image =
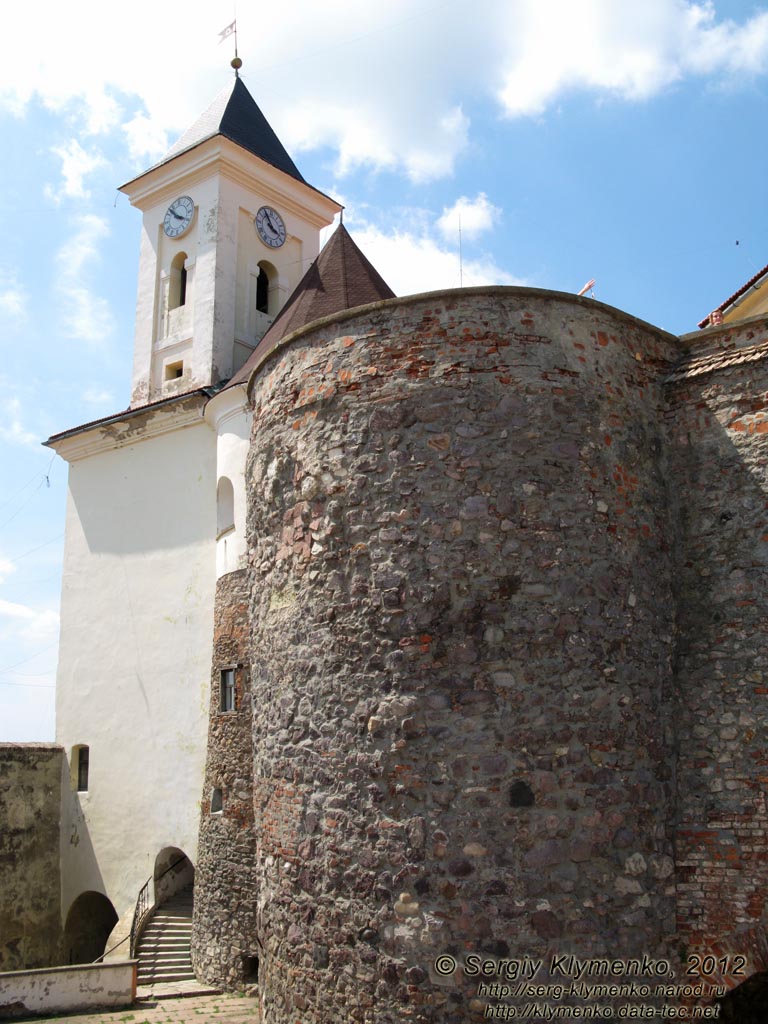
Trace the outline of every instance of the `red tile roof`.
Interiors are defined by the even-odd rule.
[[[728,298],[719,306],[698,323],[699,328],[703,328],[711,325],[713,313],[725,313],[726,310],[747,292],[757,284],[768,274],[768,265],[760,270],[739,289]]]

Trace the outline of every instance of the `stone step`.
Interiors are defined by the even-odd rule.
[[[143,932],[137,952],[138,962],[137,982],[141,986],[190,981],[195,981],[190,958],[193,904],[191,887],[177,894],[156,910]]]
[[[150,939],[140,945],[142,955],[151,955],[157,951],[164,950],[172,951],[181,950],[189,950],[190,946],[189,942],[184,940],[184,938],[161,941],[154,939]]]
[[[187,971],[158,971],[151,974],[137,976],[137,984],[144,986],[159,983],[186,981],[190,981],[195,980],[192,970]]]
[[[142,950],[142,955],[140,965],[147,964],[190,962],[190,953],[188,948],[186,949],[148,951],[146,956]]]
[[[171,936],[181,934],[191,934],[192,925],[191,921],[181,922],[175,921],[173,922],[163,922],[151,923],[147,925],[142,934],[152,934],[152,933],[164,935],[166,934]]]
[[[142,934],[169,935],[167,936],[187,935],[191,934],[192,927],[191,922],[171,922],[169,923],[160,923],[153,925],[149,924]]]

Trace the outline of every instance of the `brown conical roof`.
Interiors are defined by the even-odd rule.
[[[313,262],[279,314],[245,364],[231,380],[228,386],[246,382],[255,366],[259,364],[265,355],[278,346],[282,338],[317,319],[335,314],[354,307],[394,297],[395,294],[353,240],[342,223],[330,238],[317,258]]]

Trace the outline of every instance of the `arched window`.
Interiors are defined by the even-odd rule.
[[[256,305],[257,311],[264,313],[268,313],[269,283],[269,279],[267,274],[263,267],[260,267],[257,282],[257,290]]]
[[[220,536],[229,530],[234,528],[234,492],[232,482],[226,477],[222,476],[219,480],[217,487],[217,536]]]
[[[279,293],[279,277],[277,269],[268,261],[263,260],[258,263],[259,271],[256,283],[256,308],[258,312],[274,317],[278,313]]]
[[[168,308],[172,310],[186,304],[187,273],[186,265],[187,255],[183,252],[179,252],[173,259],[171,263],[169,286],[169,297]]]

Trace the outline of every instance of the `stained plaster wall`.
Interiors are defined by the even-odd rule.
[[[257,177],[231,172],[225,175],[216,164],[186,177],[177,170],[145,210],[140,255],[132,396],[133,405],[228,379],[240,367],[319,250],[319,227],[332,217],[332,211],[318,223],[315,210],[310,215],[296,198],[302,187],[291,181],[286,192],[284,178],[258,160],[240,155],[240,159],[260,172]],[[266,203],[277,207],[286,224],[287,238],[283,247],[275,250],[261,243],[253,223],[258,208]],[[190,228],[179,238],[168,238],[163,232],[163,220],[169,204],[180,194],[190,195],[196,207]],[[180,252],[187,254],[188,286],[186,306],[168,313],[168,286],[171,263]],[[274,268],[269,319],[256,311],[256,282],[262,260]],[[181,358],[185,364],[182,378],[164,381],[164,366]]]
[[[46,966],[59,962],[61,931],[61,910],[59,856],[59,825],[60,793],[65,765],[63,748],[54,744],[26,743],[22,744],[0,744],[0,971],[5,972]]]

